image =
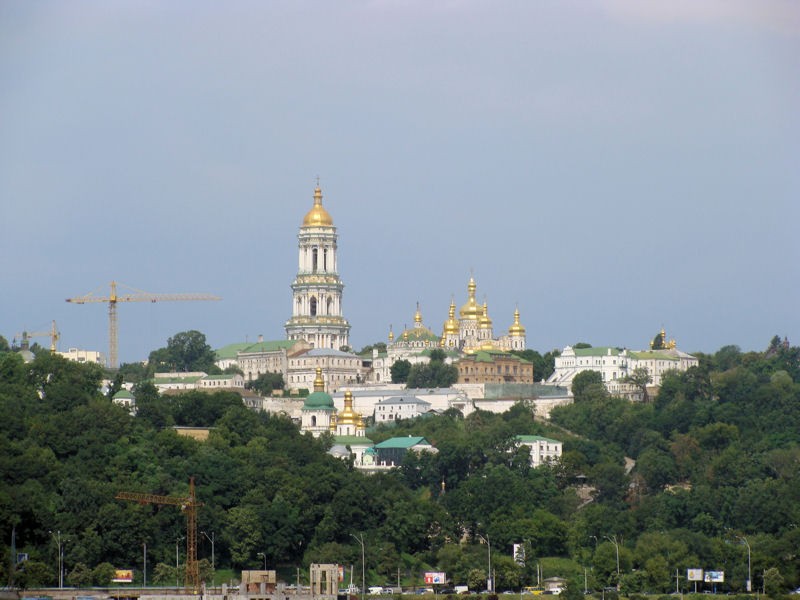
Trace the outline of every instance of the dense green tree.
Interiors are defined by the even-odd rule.
[[[391,365],[390,370],[392,383],[406,383],[411,369],[411,363],[407,360],[401,359],[396,361]]]
[[[605,390],[601,372],[590,370],[585,370],[574,376],[572,383],[572,392],[576,402],[586,401],[592,397],[587,393],[591,388],[593,392],[599,388],[595,386],[601,386]]]
[[[148,362],[154,364],[156,372],[204,372],[209,373],[213,371],[215,355],[211,347],[207,344],[205,335],[195,329],[178,333],[168,339],[167,347],[151,352]]]
[[[271,396],[274,390],[283,390],[285,385],[283,375],[282,373],[272,373],[268,372],[258,376],[256,379],[251,381],[246,384],[246,388],[256,391],[263,396]]]

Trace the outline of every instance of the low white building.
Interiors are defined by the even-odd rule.
[[[562,454],[562,442],[536,435],[518,435],[515,439],[518,446],[526,446],[530,448],[530,465],[535,468],[544,464],[548,464],[559,460]]]
[[[379,401],[375,404],[374,415],[375,423],[391,422],[403,419],[411,419],[431,411],[431,403],[420,399],[412,395],[404,395],[402,396],[395,396]]]
[[[230,373],[232,374],[208,375],[200,379],[198,383],[198,389],[205,391],[224,389],[244,389],[245,385],[245,380],[243,376],[237,373]]]
[[[290,389],[313,389],[317,368],[321,369],[326,389],[333,391],[358,383],[363,380],[365,370],[362,366],[362,359],[356,354],[333,349],[315,348],[288,357],[287,369],[284,373],[285,386]]]
[[[673,347],[665,349],[641,351],[634,351],[612,347],[574,348],[566,345],[560,356],[555,358],[555,370],[547,380],[548,384],[565,386],[571,388],[574,377],[579,373],[589,370],[600,373],[603,381],[610,393],[624,395],[629,395],[637,391],[635,387],[625,382],[626,378],[639,368],[646,369],[651,378],[650,386],[659,387],[664,373],[671,370],[684,371],[699,364],[699,359]]]
[[[76,348],[70,348],[69,350],[55,352],[59,355],[69,360],[80,363],[93,363],[102,365],[106,365],[105,355],[98,351],[84,350]]]

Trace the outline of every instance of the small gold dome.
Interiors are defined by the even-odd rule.
[[[511,336],[524,336],[526,332],[525,327],[521,325],[519,320],[520,316],[518,308],[514,311],[514,323],[510,326],[508,331]]]
[[[353,397],[352,392],[348,390],[345,393],[343,410],[337,414],[337,425],[346,425],[348,424],[357,426],[361,420],[361,415],[353,410]]]
[[[447,320],[444,325],[444,335],[452,334],[457,335],[459,332],[459,326],[458,322],[455,318],[455,313],[456,309],[454,300],[451,300],[449,311],[449,316]]]
[[[482,309],[482,315],[479,319],[479,327],[482,329],[491,329],[493,324],[492,320],[488,315],[488,308],[487,303],[485,300]]]
[[[321,188],[317,186],[314,192],[314,204],[310,211],[305,216],[303,220],[303,227],[310,227],[333,226],[333,221],[330,215],[322,205],[322,195]]]
[[[473,277],[471,277],[468,286],[468,302],[462,306],[459,313],[461,319],[468,319],[478,321],[483,313],[483,307],[476,302],[475,297],[476,285]]]

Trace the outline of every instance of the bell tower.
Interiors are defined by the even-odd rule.
[[[343,346],[349,346],[350,323],[342,315],[342,297],[343,285],[338,274],[337,243],[338,236],[331,217],[322,204],[322,191],[318,184],[314,191],[314,204],[304,218],[298,234],[298,272],[291,286],[293,294],[292,317],[284,324],[288,340],[306,340],[316,348],[338,349]]]

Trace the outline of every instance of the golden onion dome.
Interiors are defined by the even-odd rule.
[[[415,326],[416,325],[421,325],[422,323],[422,318],[419,303],[417,303],[416,311],[414,317]]]
[[[460,318],[463,319],[479,320],[483,313],[483,307],[476,302],[475,297],[476,285],[473,277],[471,277],[468,286],[468,302],[462,306],[459,312]]]
[[[345,393],[343,410],[337,414],[337,425],[348,425],[346,424],[358,425],[361,419],[361,415],[353,410],[353,399],[352,392],[348,390]]]
[[[333,221],[331,216],[322,205],[322,195],[321,188],[317,186],[314,192],[314,204],[310,211],[305,216],[303,220],[303,227],[308,227],[333,226]]]
[[[509,328],[509,334],[512,336],[524,336],[526,332],[525,327],[521,325],[519,320],[520,316],[518,308],[514,311],[514,320],[513,324]]]
[[[388,338],[389,342],[393,342],[394,338],[394,335],[393,330],[391,324],[390,326],[390,330],[388,336]]]
[[[447,320],[444,325],[444,335],[453,334],[459,334],[459,326],[458,322],[455,318],[455,313],[456,309],[454,300],[451,300],[449,311],[449,316]]]
[[[488,308],[487,303],[485,300],[482,308],[483,312],[482,316],[479,319],[479,327],[483,329],[491,329],[493,324],[491,319],[488,315]]]

